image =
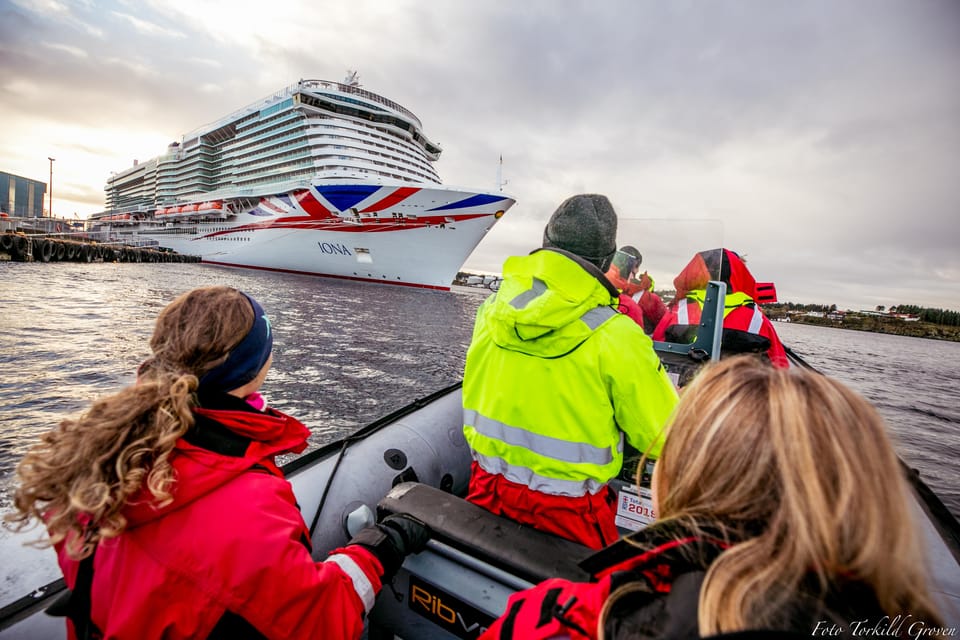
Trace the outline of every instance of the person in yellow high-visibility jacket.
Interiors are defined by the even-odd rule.
[[[545,227],[543,247],[528,255],[505,260],[502,287],[479,307],[465,366],[463,389],[464,432],[471,449],[473,460],[468,500],[519,522],[598,548],[618,539],[608,482],[622,470],[624,440],[656,458],[662,444],[662,428],[677,402],[677,393],[640,325],[615,310],[619,293],[604,275],[616,250],[616,214],[608,199],[598,194],[573,196],[562,203]]]

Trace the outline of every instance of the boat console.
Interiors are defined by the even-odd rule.
[[[724,300],[727,286],[721,281],[710,281],[706,289],[706,297],[700,323],[692,343],[654,342],[654,348],[674,383],[681,388],[687,384],[701,367],[708,362],[718,360],[720,356],[723,325]]]

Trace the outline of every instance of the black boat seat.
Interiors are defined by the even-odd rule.
[[[426,524],[431,530],[433,538],[533,584],[549,578],[558,577],[581,582],[589,581],[590,576],[577,565],[582,559],[592,554],[592,550],[587,547],[493,514],[483,508],[456,496],[425,484],[406,482],[394,487],[378,504],[378,520],[395,513],[407,514]]]

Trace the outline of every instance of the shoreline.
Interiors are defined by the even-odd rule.
[[[923,322],[906,322],[901,320],[867,316],[858,316],[846,317],[842,320],[823,317],[797,315],[789,317],[789,322],[875,333],[880,333],[947,341],[960,342],[960,327],[956,327]],[[778,318],[771,317],[775,321],[782,321]]]

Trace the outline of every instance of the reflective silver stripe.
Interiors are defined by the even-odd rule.
[[[566,480],[551,478],[536,474],[533,470],[526,467],[511,465],[501,458],[486,456],[474,451],[473,457],[483,469],[489,473],[502,475],[508,480],[525,486],[533,490],[552,495],[578,497],[588,494],[595,494],[606,486],[606,482],[600,482],[594,479],[574,480]]]
[[[518,309],[522,309],[533,300],[541,295],[547,290],[547,286],[545,282],[539,279],[534,277],[531,289],[518,294],[515,298],[510,301],[510,305]]]
[[[762,321],[763,317],[761,312],[757,306],[753,306],[754,313],[748,328],[747,331],[752,334],[759,334],[760,330],[762,326]]]
[[[352,557],[344,554],[333,554],[326,559],[326,562],[331,562],[339,566],[351,580],[355,591],[360,598],[363,604],[366,613],[369,614],[375,602],[375,592],[372,584],[364,572]]]
[[[606,306],[602,306],[591,309],[582,315],[580,319],[592,330],[595,330],[607,320],[618,313],[611,308]]]
[[[677,324],[684,325],[689,325],[689,319],[687,307],[687,299],[685,298],[679,302],[677,309]]]
[[[473,410],[464,409],[463,413],[464,425],[472,427],[483,436],[512,445],[521,447],[537,454],[557,460],[573,463],[587,463],[601,466],[613,462],[613,455],[608,447],[597,447],[587,443],[575,442],[537,434],[518,427],[514,427],[484,416]]]

